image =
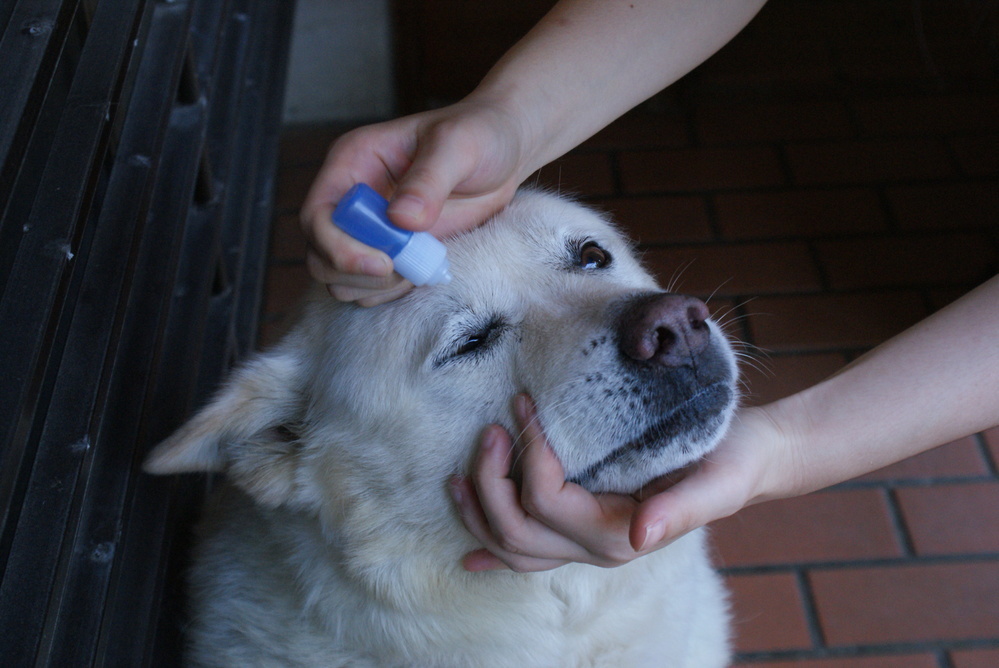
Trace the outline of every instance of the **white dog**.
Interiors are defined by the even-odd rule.
[[[391,303],[370,309],[341,304],[323,295],[309,301],[302,322],[272,350],[258,356],[234,373],[217,398],[151,454],[145,467],[154,474],[224,470],[228,479],[209,504],[191,576],[193,613],[190,629],[193,662],[199,665],[484,667],[659,666],[724,667],[728,657],[727,609],[723,587],[706,558],[703,533],[693,532],[666,548],[614,570],[576,564],[537,574],[464,572],[461,557],[479,546],[462,525],[446,489],[450,477],[468,471],[482,426],[496,421],[512,429],[511,397],[524,390],[535,400],[540,421],[569,478],[593,491],[634,492],[656,477],[696,460],[712,450],[729,422],[736,399],[734,358],[728,343],[699,300],[663,293],[637,260],[627,241],[597,213],[550,195],[526,191],[485,226],[447,242],[454,280],[447,286],[420,288]]]

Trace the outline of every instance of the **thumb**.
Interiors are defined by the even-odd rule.
[[[672,487],[643,501],[633,515],[629,532],[629,539],[633,548],[639,552],[653,551],[712,521],[726,517],[738,511],[746,504],[748,497],[743,490],[739,480],[731,481],[709,469],[702,468],[694,472]]]
[[[470,177],[478,166],[479,160],[475,145],[463,146],[461,140],[452,137],[442,129],[432,132],[420,142],[412,163],[400,181],[388,209],[388,214],[394,223],[406,229],[421,231],[429,229],[439,218],[446,201],[458,185]]]

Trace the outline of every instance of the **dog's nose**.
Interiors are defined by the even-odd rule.
[[[620,350],[631,359],[671,367],[692,365],[694,357],[706,348],[710,340],[710,330],[707,324],[709,313],[705,304],[696,298],[670,294],[655,294],[641,297],[631,302],[623,315],[619,331]]]

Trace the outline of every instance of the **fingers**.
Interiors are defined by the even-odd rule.
[[[531,401],[523,395],[515,399],[515,413],[522,432],[518,451],[506,431],[494,425],[486,431],[471,479],[461,478],[456,498],[464,523],[489,552],[478,550],[467,555],[463,563],[468,570],[486,570],[504,565],[522,571],[549,569],[571,561],[614,567],[661,548],[693,530],[721,518],[728,517],[747,505],[779,497],[789,486],[769,479],[774,469],[793,468],[786,441],[765,409],[745,409],[734,421],[726,437],[710,455],[696,465],[651,483],[644,491],[640,503],[628,495],[596,494],[565,480],[563,468],[545,438]],[[514,456],[520,456],[521,488],[509,476]]]
[[[523,469],[521,503],[530,515],[583,550],[586,562],[607,567],[616,566],[631,561],[637,556],[628,539],[630,521],[636,502],[631,497],[617,494],[593,494],[579,485],[566,481],[563,467],[545,438],[533,404],[525,394],[515,398],[515,412],[523,430],[521,439],[525,444],[522,455]]]
[[[698,517],[696,500],[699,496],[696,489],[692,490],[682,482],[672,489],[646,499],[636,512],[629,531],[629,540],[636,551],[645,552],[659,549],[705,523]]]
[[[333,224],[332,214],[338,200],[357,182],[366,182],[384,195],[390,191],[392,175],[404,169],[400,152],[395,147],[399,140],[399,132],[385,124],[360,129],[341,137],[331,148],[324,164],[314,180],[301,210],[300,225],[307,242],[306,264],[311,276],[328,287],[330,294],[339,300],[371,305],[398,297],[413,286],[394,273],[392,260],[384,253],[354,239]]]
[[[476,464],[475,482],[465,477],[453,480],[451,490],[463,521],[468,529],[497,560],[491,560],[480,553],[470,553],[463,562],[468,570],[484,570],[500,566],[496,561],[518,572],[533,572],[552,569],[567,562],[563,559],[549,559],[539,552],[565,550],[564,539],[556,534],[545,535],[545,528],[524,512],[517,502],[518,491],[513,481],[508,477],[513,450],[509,435],[500,426],[492,425],[484,432]],[[533,546],[530,554],[524,551],[523,544]],[[545,545],[547,539],[556,542],[555,547]],[[536,546],[540,544],[545,546],[541,551]]]
[[[494,558],[479,551],[468,554],[463,563],[468,570],[487,570],[502,564],[520,572],[547,570],[572,561],[610,567],[626,563],[637,556],[628,539],[629,520],[636,502],[629,497],[608,494],[595,496],[580,486],[567,482],[560,462],[548,445],[526,397],[518,397],[515,410],[522,427],[521,448],[516,450],[509,433],[493,424],[484,433],[471,478],[460,478],[452,483],[452,491],[464,524]],[[513,458],[518,455],[522,458],[523,482],[521,490],[510,475]]]
[[[343,231],[332,222],[333,205],[321,205],[307,212],[303,209],[302,228],[307,231],[307,240],[311,261],[316,263],[310,269],[316,279],[328,283],[347,275],[351,275],[373,279],[387,279],[392,273],[393,267],[392,260],[386,254],[355,239]],[[378,282],[369,280],[373,287]]]
[[[566,481],[564,471],[542,432],[533,404],[523,394],[515,399],[515,413],[522,432],[517,449],[507,431],[493,424],[485,431],[471,478],[460,478],[453,482],[452,491],[464,524],[486,549],[467,554],[462,564],[471,571],[508,567],[521,572],[547,570],[569,562],[582,562],[608,567],[624,564],[637,557],[659,549],[696,528],[737,511],[747,503],[753,486],[745,451],[726,445],[691,471],[680,472],[649,484],[641,504],[629,495],[593,494],[580,486]],[[509,476],[515,456],[522,472],[520,486]]]
[[[661,548],[686,534],[715,520],[731,515],[746,505],[748,496],[745,471],[722,452],[718,459],[708,459],[676,484],[665,491],[645,499],[634,513],[629,533],[631,544],[636,550],[644,553]]]
[[[370,306],[398,297],[412,287],[392,272],[392,262],[385,254],[357,242],[331,223],[331,214],[340,199],[353,184],[363,181],[390,199],[388,214],[394,224],[413,231],[430,231],[440,238],[473,228],[510,201],[520,180],[519,126],[487,104],[459,104],[363,128],[348,133],[334,143],[304,202],[300,223],[308,245],[307,265],[312,277],[328,286],[334,298]]]
[[[344,242],[331,242],[336,249],[335,256],[343,258],[347,269],[340,270],[333,263],[336,259],[332,260],[312,247],[307,248],[306,265],[311,277],[325,284],[330,295],[340,301],[357,303],[362,306],[372,306],[399,298],[413,287],[411,283],[393,271],[391,260],[381,252],[363,245],[338,230],[340,236],[345,237]],[[337,229],[331,223],[330,228]]]
[[[521,503],[521,493],[516,484],[509,476],[515,450],[508,433],[501,428],[492,425],[486,432],[476,463],[473,481],[484,519],[489,530],[484,543],[491,552],[516,571],[528,571],[547,570],[571,561],[589,561],[589,556],[583,548],[538,520],[525,510]]]
[[[508,569],[507,565],[494,555],[487,549],[483,548],[469,553],[462,559],[462,565],[467,571],[474,572],[478,572],[490,570]]]
[[[794,452],[789,453],[784,435],[766,407],[745,409],[736,415],[723,441],[700,464],[675,486],[642,502],[633,517],[630,535],[633,546],[644,551],[656,549],[701,526],[733,514],[746,506],[781,496],[774,493],[775,486],[782,491],[787,488],[773,481],[774,472],[785,471]],[[786,480],[789,474],[777,473],[778,478]]]
[[[466,554],[462,561],[463,566],[466,570],[474,572],[487,570],[508,569],[520,572],[536,572],[553,569],[568,562],[561,560],[549,560],[516,553],[502,546],[494,537],[477,497],[474,486],[468,478],[457,478],[451,481],[452,496],[459,510],[462,520],[469,532],[479,540],[485,547]]]
[[[473,175],[479,163],[482,150],[481,138],[470,135],[462,128],[462,124],[451,119],[445,119],[428,126],[421,137],[411,164],[401,179],[388,209],[388,213],[393,222],[407,229],[428,230],[439,218],[446,202],[459,185]]]

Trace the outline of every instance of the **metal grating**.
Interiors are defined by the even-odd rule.
[[[178,665],[181,617],[176,575],[185,549],[185,522],[201,498],[206,481],[154,479],[138,470],[145,453],[211,392],[224,370],[253,346],[265,259],[286,61],[293,3],[285,0],[21,0],[0,5],[0,316],[0,648],[4,665]]]

